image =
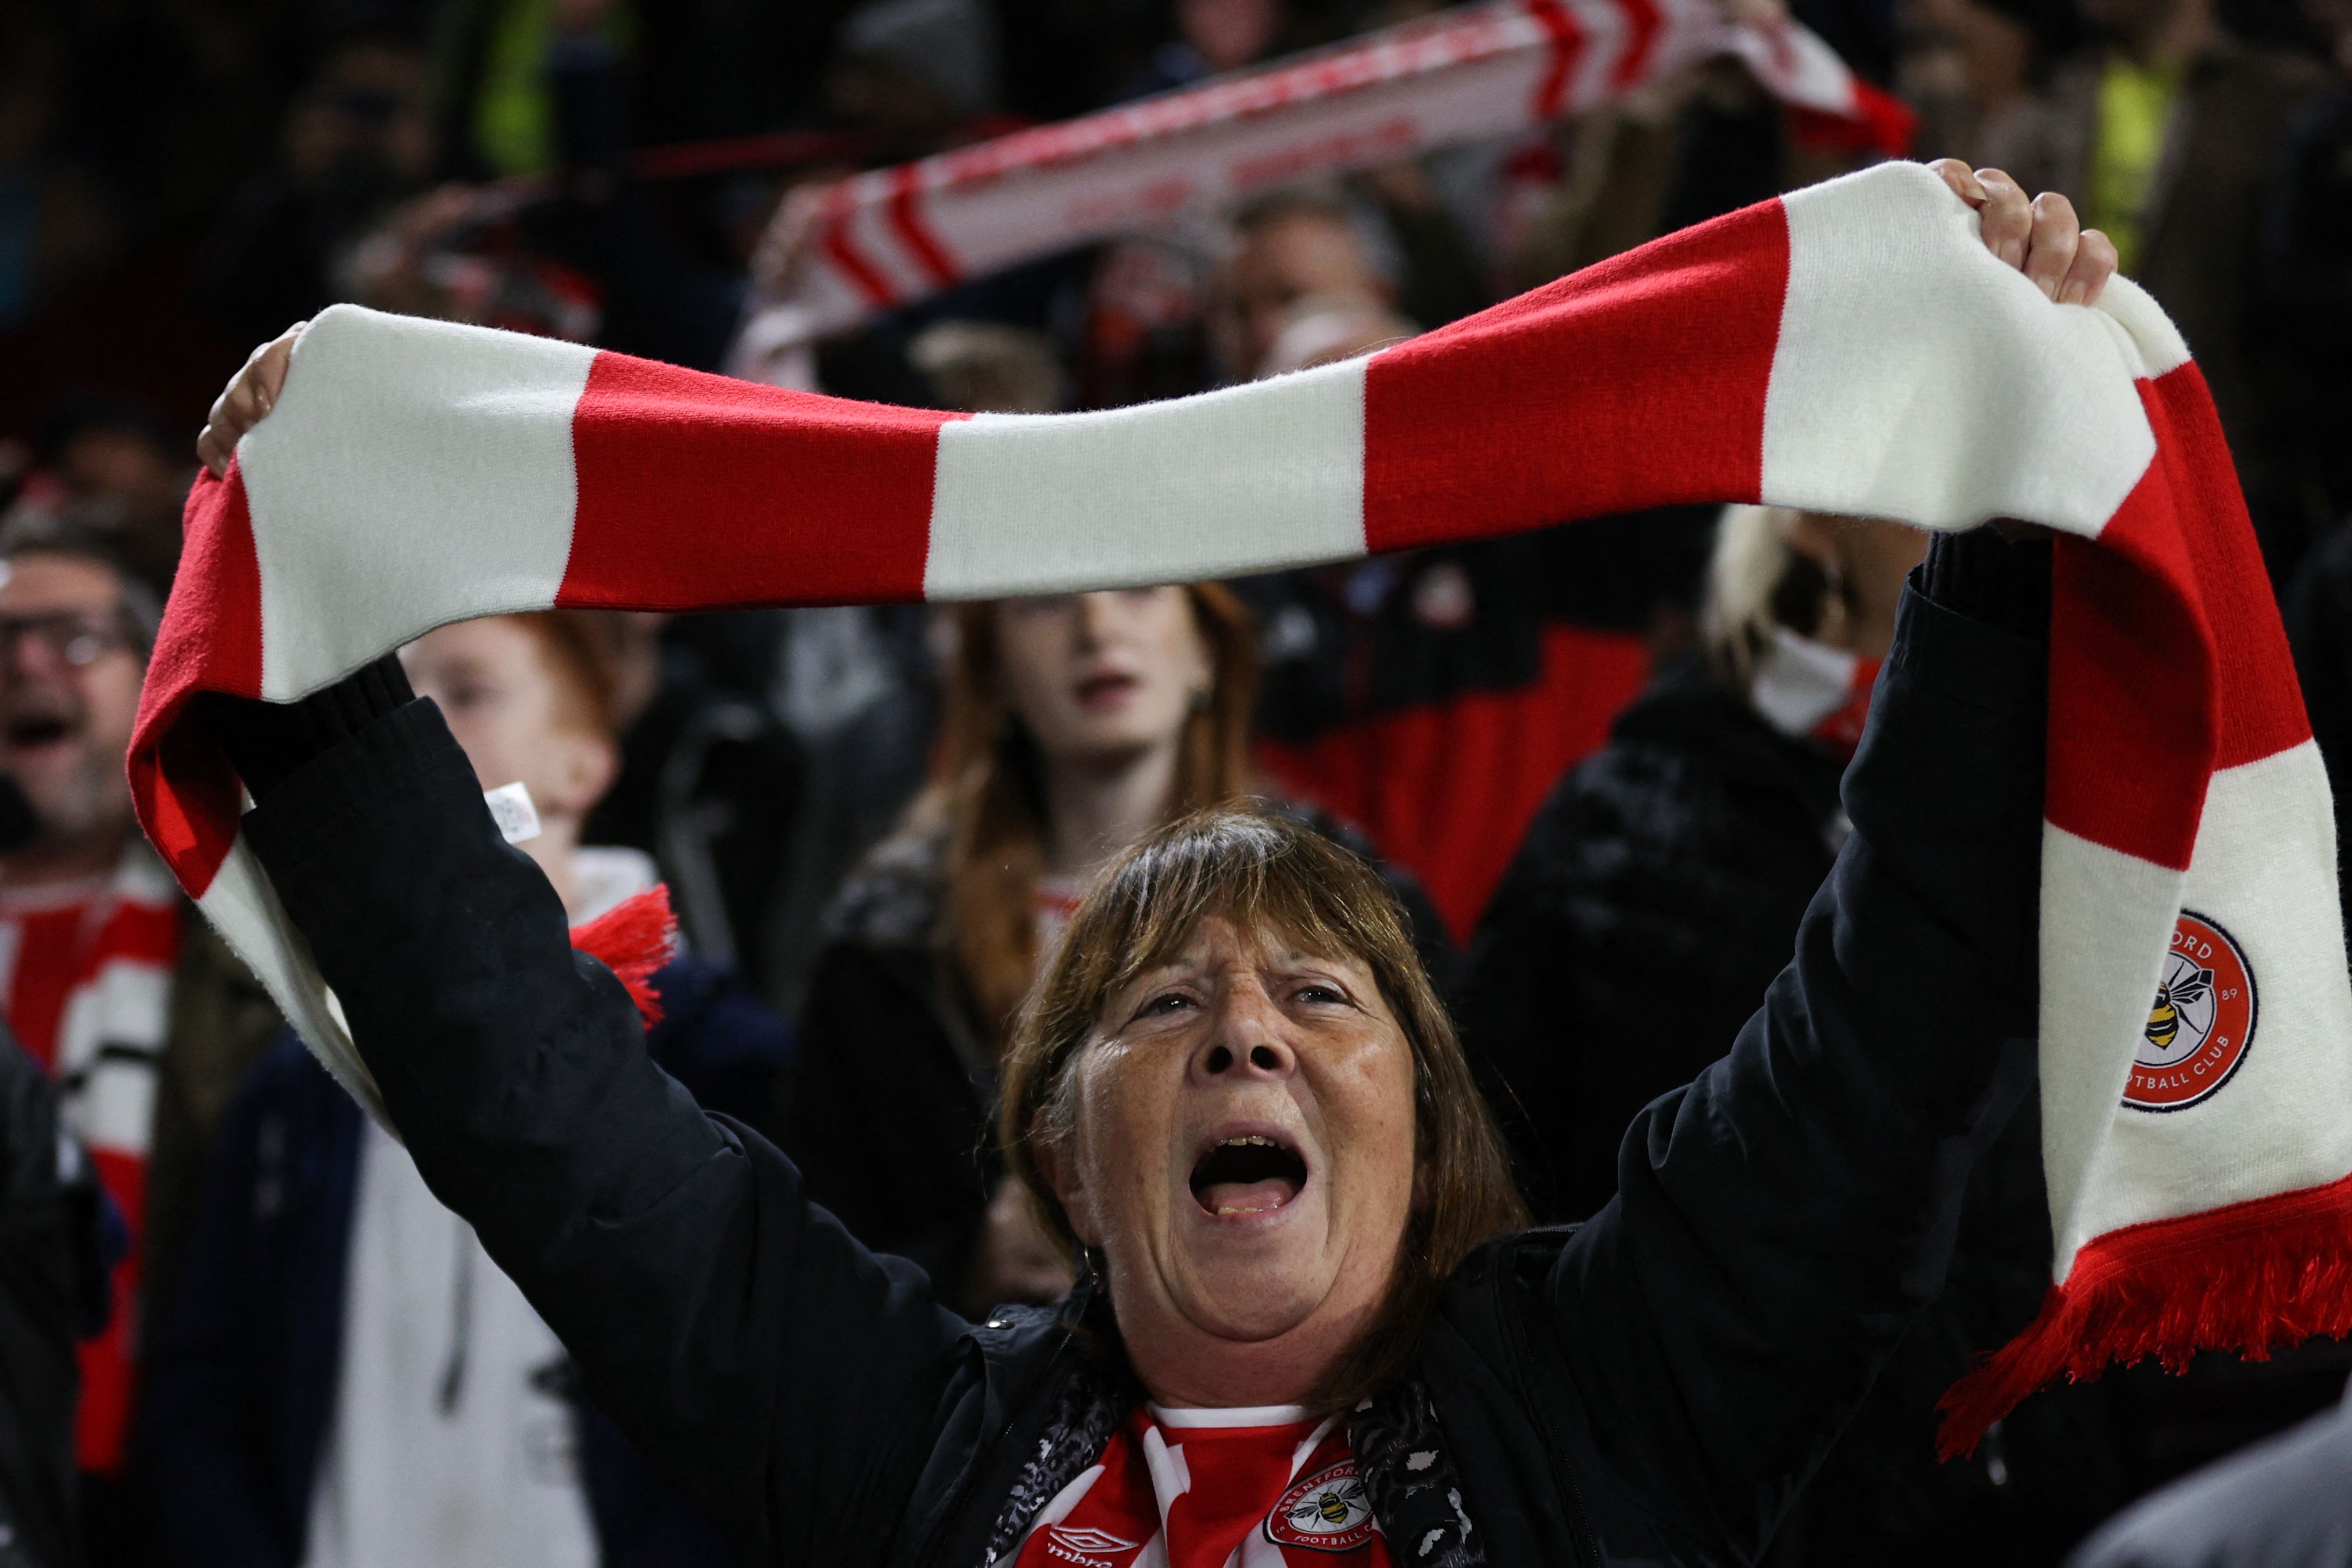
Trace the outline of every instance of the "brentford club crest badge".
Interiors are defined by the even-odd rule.
[[[1350,1552],[1369,1541],[1375,1528],[1371,1506],[1352,1458],[1337,1462],[1295,1484],[1278,1500],[1265,1521],[1265,1537],[1274,1543],[1330,1552]]]
[[[2216,921],[2186,910],[2179,915],[2124,1096],[2124,1105],[2146,1112],[2172,1112],[2197,1104],[2218,1092],[2236,1071],[2251,1046],[2257,1023],[2257,996],[2252,968],[2235,941]]]

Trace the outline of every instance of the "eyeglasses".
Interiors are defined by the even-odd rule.
[[[109,653],[132,643],[119,612],[110,616],[72,610],[24,615],[0,615],[0,670],[13,670],[18,664],[18,651],[25,636],[37,637],[54,658],[72,668],[87,667]]]

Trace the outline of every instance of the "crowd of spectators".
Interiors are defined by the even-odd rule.
[[[535,332],[719,371],[773,262],[776,215],[797,188],[1175,88],[1435,9],[1398,0],[0,0],[0,1565],[725,1563],[727,1552],[583,1399],[557,1342],[385,1134],[316,1066],[138,839],[121,762],[173,562],[203,410],[250,346],[338,301]],[[1375,860],[1453,1001],[1538,1220],[1575,1221],[1609,1201],[1627,1118],[1721,1053],[1771,978],[1846,830],[1837,794],[1920,537],[1887,524],[1752,508],[1675,509],[1255,580],[976,605],[506,617],[432,632],[404,655],[491,788],[527,784],[540,830],[524,846],[583,923],[661,879],[684,925],[648,1049],[706,1104],[775,1138],[862,1239],[917,1260],[961,1309],[1057,1297],[1072,1278],[992,1146],[988,1112],[1009,1019],[1091,870],[1185,809],[1255,794]],[[2070,196],[2183,329],[2211,386],[2336,779],[2352,779],[2352,16],[2347,0],[1794,0],[1794,13],[1918,114],[1917,156],[1958,156]],[[1859,164],[1721,61],[1505,143],[1436,151],[971,280],[817,346],[815,381],[829,392],[943,409],[1038,413],[1119,406],[1333,361],[1414,335],[1667,232]],[[1783,1531],[1777,1563],[2056,1562],[2130,1500],[2335,1401],[2352,1357],[2328,1343],[2257,1367],[2140,1368],[2037,1397],[1961,1462],[1931,1458],[1934,1396],[2037,1309],[2051,1245],[2031,1110],[1979,1171],[1950,1282]]]

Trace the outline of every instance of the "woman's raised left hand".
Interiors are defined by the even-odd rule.
[[[199,459],[215,478],[224,477],[240,438],[270,412],[282,390],[294,344],[309,324],[307,320],[295,323],[278,338],[256,348],[211,408],[205,427],[200,434],[196,444]]]
[[[2029,200],[2021,185],[2004,172],[1995,169],[1971,170],[1958,159],[1943,159],[1928,165],[1959,196],[1980,214],[1983,243],[2000,260],[2022,271],[2048,298],[2064,305],[2094,303],[2119,265],[2114,244],[2100,230],[2082,228],[2070,200],[2056,193],[2044,193]]]

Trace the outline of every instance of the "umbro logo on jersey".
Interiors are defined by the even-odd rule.
[[[1118,1568],[1118,1555],[1135,1552],[1141,1542],[1129,1541],[1096,1528],[1055,1526],[1048,1530],[1047,1553],[1050,1557],[1085,1568]]]

